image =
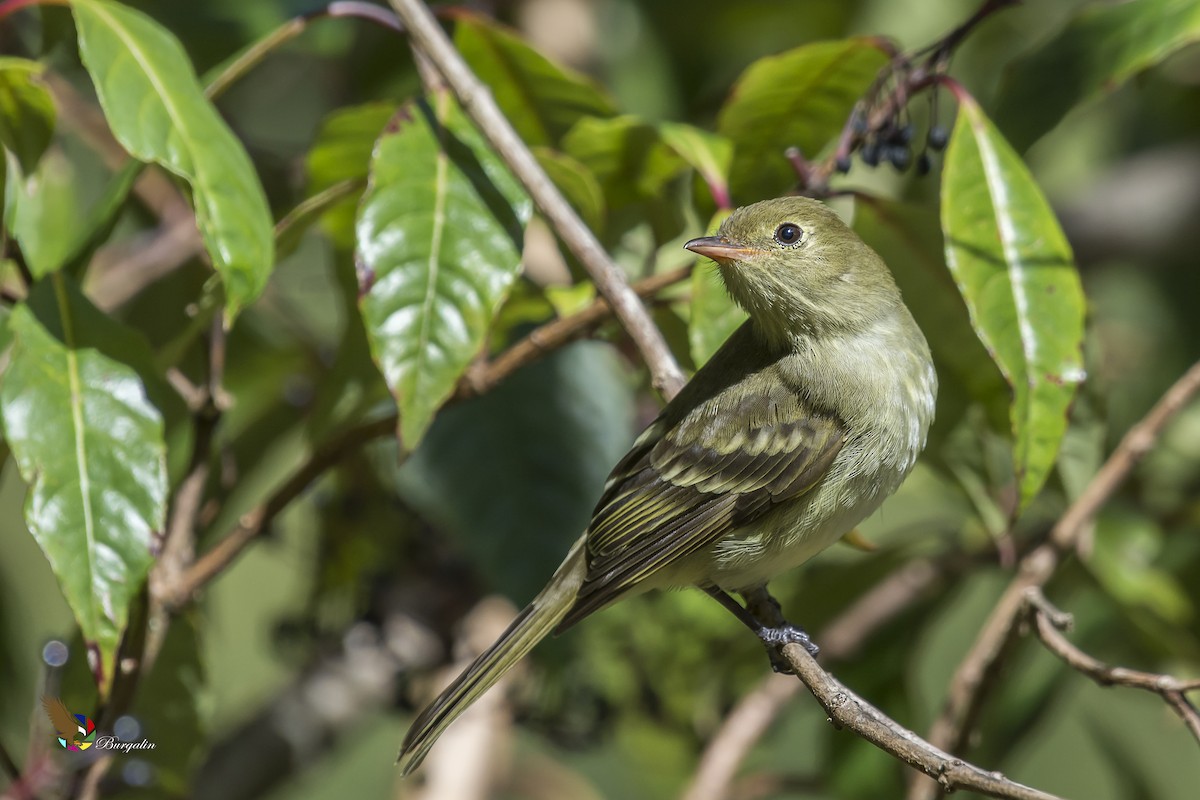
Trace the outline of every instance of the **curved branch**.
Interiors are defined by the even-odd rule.
[[[1179,715],[1194,737],[1200,742],[1200,711],[1186,698],[1185,693],[1200,690],[1200,679],[1185,681],[1166,675],[1110,666],[1083,651],[1070,642],[1062,633],[1073,625],[1071,615],[1063,612],[1050,603],[1040,588],[1032,587],[1025,592],[1026,607],[1033,619],[1036,635],[1048,649],[1070,667],[1084,674],[1100,685],[1105,687],[1117,685],[1142,689],[1158,695]]]
[[[660,332],[626,280],[625,276],[546,174],[495,103],[489,90],[481,83],[458,53],[429,10],[420,0],[389,0],[408,30],[412,45],[430,61],[442,75],[462,107],[492,147],[517,177],[550,224],[591,276],[600,292],[612,306],[616,315],[638,348],[651,373],[653,385],[668,400],[685,384],[685,378]]]
[[[800,691],[801,684],[787,676],[771,673],[740,700],[708,743],[682,800],[720,800],[730,795],[730,789],[741,764],[790,700]],[[816,638],[821,643],[822,655],[828,660],[843,660],[853,656],[870,635],[912,605],[944,574],[949,563],[917,560],[898,568],[838,615]]]
[[[989,797],[1019,800],[1059,800],[1057,796],[1011,781],[996,771],[987,771],[961,760],[917,736],[868,703],[822,669],[811,655],[801,645],[789,644],[781,651],[797,676],[822,705],[834,725],[851,731],[898,759],[934,779],[943,791],[967,789]]]
[[[1084,490],[1055,525],[1047,540],[1021,559],[1016,573],[952,678],[945,706],[930,730],[930,740],[935,746],[959,753],[964,747],[1002,662],[1012,646],[1029,589],[1043,587],[1051,578],[1065,555],[1073,550],[1099,510],[1128,476],[1134,467],[1156,443],[1164,428],[1200,389],[1200,364],[1199,360],[1175,382],[1142,420],[1130,429]],[[926,781],[917,781],[910,787],[909,800],[928,800],[939,795],[939,787]]]

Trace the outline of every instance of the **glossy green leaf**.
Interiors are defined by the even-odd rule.
[[[797,182],[794,170],[784,155],[787,148],[795,146],[808,158],[815,158],[841,131],[854,105],[868,87],[888,59],[870,38],[851,39],[813,43],[755,61],[739,78],[718,116],[718,133],[735,143],[730,185],[735,203],[742,204],[780,195]]]
[[[729,192],[729,176],[733,155],[733,143],[725,137],[682,123],[666,122],[658,126],[660,134],[667,145],[694,168],[705,182],[718,208],[731,208]]]
[[[945,160],[941,201],[947,263],[967,304],[973,326],[1013,390],[1011,418],[1015,440],[1014,455],[1022,508],[1037,494],[1053,464],[1067,424],[1066,414],[1077,385],[1084,379],[1081,350],[1083,334],[1084,300],[1072,253],[1051,208],[1022,161],[969,96],[963,96]]]
[[[544,147],[533,147],[532,151],[544,171],[588,226],[594,231],[600,231],[603,225],[606,211],[604,193],[597,179],[587,167],[575,159],[563,153]]]
[[[0,57],[0,145],[15,154],[24,173],[30,173],[35,170],[38,160],[49,144],[54,129],[56,114],[50,92],[37,80],[44,66],[37,62],[13,57]]]
[[[1006,69],[995,116],[1014,147],[1022,151],[1055,126],[1073,107],[1115,90],[1136,75],[1188,44],[1200,40],[1200,4],[1193,0],[1140,0],[1133,2],[1089,5],[1057,35]]]
[[[362,181],[365,189],[373,147],[396,110],[394,103],[370,103],[364,105],[339,109],[328,115],[322,123],[306,160],[310,195],[315,196],[345,181]],[[356,209],[362,193],[361,189],[325,211],[322,220],[322,228],[339,247],[349,249],[354,247],[354,230]]]
[[[359,210],[357,228],[359,262],[367,284],[361,307],[373,355],[400,407],[400,438],[405,448],[414,447],[470,362],[481,351],[489,324],[519,272],[524,228],[533,210],[530,199],[448,95],[438,95],[435,109],[422,102],[405,105],[394,129],[380,139],[372,159],[370,184]]]
[[[30,484],[25,513],[27,525],[45,554],[86,639],[98,649],[101,692],[106,693],[112,679],[115,653],[127,620],[128,610],[152,563],[153,538],[163,531],[167,489],[163,424],[159,411],[148,401],[142,379],[116,355],[149,356],[137,336],[94,308],[64,276],[57,275],[36,284],[27,302],[14,308],[8,324],[14,339],[9,364],[0,387],[0,417],[23,478]]]
[[[475,14],[461,13],[455,16],[454,40],[457,48],[472,69],[491,90],[497,104],[527,145],[555,146],[564,134],[582,117],[612,117],[617,112],[611,99],[589,78],[553,63],[504,27]]]
[[[271,214],[263,190],[246,151],[204,95],[189,60],[178,40],[145,14],[106,0],[72,0],[82,60],[92,77],[103,110],[114,135],[129,152],[140,160],[154,162],[185,179],[191,185],[197,223],[210,258],[225,284],[227,323],[262,292],[275,262]]]
[[[618,207],[641,201],[657,199],[667,182],[680,173],[687,164],[664,141],[655,128],[636,117],[627,115],[610,119],[583,118],[563,139],[563,148],[566,153],[584,164],[599,180],[610,207]]]

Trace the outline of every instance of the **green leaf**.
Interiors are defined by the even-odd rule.
[[[139,590],[153,560],[153,537],[163,530],[167,490],[163,421],[157,409],[149,402],[139,374],[113,355],[147,356],[144,341],[96,309],[64,276],[57,275],[36,284],[27,302],[15,307],[8,324],[14,339],[9,364],[0,387],[0,417],[23,478],[31,485],[25,511],[27,525],[45,554],[86,639],[98,649],[101,694],[106,693],[112,681],[115,653],[127,620],[130,603]]]
[[[709,359],[732,333],[748,318],[746,313],[732,301],[714,266],[707,264],[700,264],[693,270],[691,278],[691,313],[688,328],[689,349],[695,365],[700,368]]]
[[[586,524],[609,471],[630,444],[634,411],[632,391],[613,349],[595,342],[576,343],[520,370],[487,394],[447,409],[435,422],[424,442],[400,470],[400,486],[405,499],[456,536],[491,583],[518,602],[526,602],[543,584]]]
[[[36,171],[26,178],[22,173],[18,163],[11,164],[6,200],[6,217],[13,235],[20,244],[31,274],[37,279],[67,267],[83,269],[95,251],[109,237],[143,164],[132,159],[108,180],[101,193],[87,208],[83,208],[76,169],[59,148],[55,148],[38,161]]]
[[[191,64],[177,39],[145,14],[107,0],[72,0],[82,60],[93,80],[103,110],[114,135],[129,152],[140,160],[156,163],[187,181],[192,189],[197,223],[210,258],[226,286],[226,323],[231,323],[239,311],[261,294],[274,264],[274,242],[271,216],[264,193],[248,154],[204,95]]]
[[[1130,511],[1112,510],[1101,514],[1097,521],[1092,550],[1086,564],[1108,594],[1126,606],[1147,608],[1164,620],[1185,626],[1194,617],[1194,609],[1187,593],[1171,573],[1155,565],[1163,548],[1164,533],[1153,519]]]
[[[365,188],[373,147],[396,110],[394,103],[372,103],[361,106],[339,109],[327,116],[321,126],[306,161],[310,193],[315,196],[345,181],[362,181]],[[348,249],[354,246],[355,213],[362,194],[361,189],[324,212],[322,227],[337,246]]]
[[[588,226],[594,231],[600,231],[603,225],[606,211],[603,191],[595,176],[585,165],[565,154],[543,147],[533,147],[532,151],[541,167]]]
[[[735,203],[746,203],[780,195],[796,183],[796,174],[784,155],[787,148],[797,146],[806,157],[813,158],[841,131],[856,101],[866,90],[888,59],[870,38],[858,38],[809,44],[753,62],[739,78],[718,116],[718,133],[735,143],[730,184]]]
[[[1020,492],[1019,510],[1024,508],[1042,486],[1054,461],[1067,424],[1066,414],[1077,385],[1084,379],[1081,350],[1085,300],[1070,248],[1047,201],[1019,157],[989,121],[972,98],[964,94],[945,159],[941,204],[947,263],[966,302],[973,327],[1013,390],[1011,421],[1015,439],[1014,456]]]
[[[1009,66],[1004,75],[995,116],[1016,150],[1024,150],[1052,128],[1075,106],[1116,90],[1128,80],[1188,44],[1200,40],[1200,4],[1193,0],[1142,0],[1131,2],[1088,6],[1055,37]]]
[[[9,156],[5,203],[5,223],[19,244],[30,272],[38,279],[63,267],[73,250],[76,221],[83,215],[74,167],[59,148],[54,148],[39,159],[33,174],[25,175],[15,157]]]
[[[666,144],[695,169],[708,186],[717,208],[731,208],[729,193],[728,179],[733,157],[733,143],[725,137],[682,123],[667,122],[659,124],[658,129]]]
[[[553,146],[582,117],[610,117],[616,115],[616,108],[611,99],[589,78],[553,63],[507,29],[477,15],[459,12],[455,17],[454,40],[458,50],[473,70],[489,87],[497,104],[527,145]]]
[[[24,173],[31,173],[36,169],[37,162],[49,144],[54,129],[56,114],[50,93],[38,80],[44,67],[38,62],[12,57],[0,57],[0,144],[16,156]]]
[[[663,141],[656,128],[635,117],[627,115],[611,119],[584,118],[564,137],[563,146],[566,153],[585,165],[599,180],[609,204],[614,207],[657,198],[667,182],[683,170],[687,164]]]
[[[361,307],[372,353],[400,407],[400,437],[404,448],[414,447],[472,359],[481,351],[489,325],[519,271],[524,227],[533,212],[530,199],[446,93],[436,97],[437,110],[423,102],[406,104],[390,131],[378,141],[372,160],[371,182],[359,210],[357,228],[360,264],[368,276]]]
[[[696,367],[703,366],[727,339],[749,316],[734,303],[723,283],[716,267],[706,259],[700,259],[692,272],[690,293],[691,297],[690,314],[687,333],[690,355]],[[728,211],[719,211],[710,222],[708,231],[716,231],[720,224],[728,215]]]

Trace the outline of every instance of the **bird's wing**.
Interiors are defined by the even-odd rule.
[[[799,497],[821,479],[841,448],[846,428],[834,415],[815,409],[798,393],[774,381],[769,389],[746,379],[725,386],[672,423],[670,407],[650,426],[614,471],[593,516],[587,539],[588,572],[575,605],[559,626],[560,631],[608,603],[657,570],[706,547],[762,516],[775,504]]]
[[[78,722],[60,699],[47,696],[42,696],[42,703],[48,715],[53,726],[59,734],[69,741],[74,739],[78,734]]]

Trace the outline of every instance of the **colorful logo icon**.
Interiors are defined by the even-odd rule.
[[[95,742],[96,730],[93,721],[85,716],[71,713],[58,698],[43,696],[42,703],[57,733],[56,738],[60,746],[67,750],[80,751],[89,749]]]

